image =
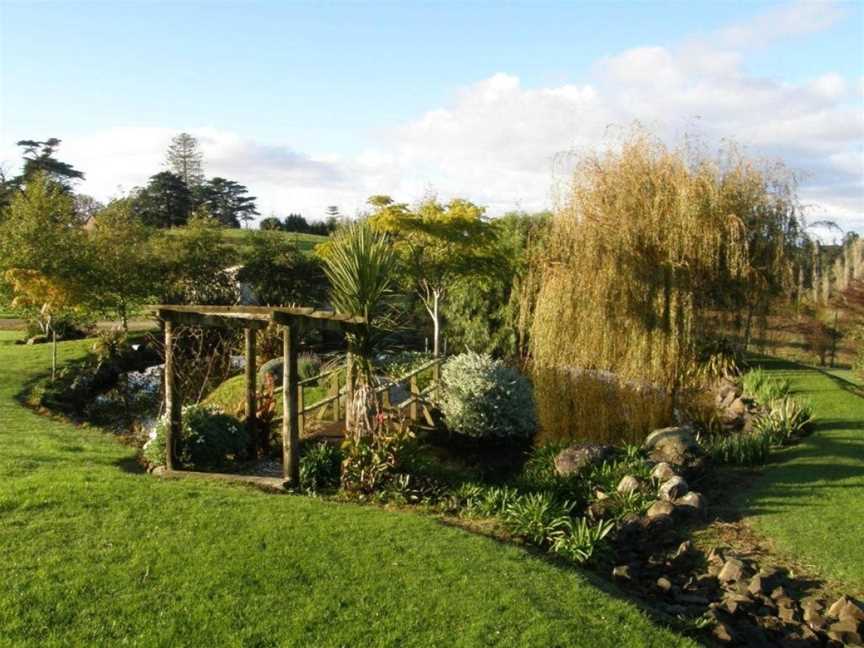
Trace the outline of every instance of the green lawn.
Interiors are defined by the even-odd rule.
[[[318,235],[301,233],[285,232],[280,234],[294,243],[301,252],[309,253],[313,250],[315,246],[327,240],[327,237]],[[224,232],[226,239],[239,247],[245,246],[251,230],[243,229],[225,229]]]
[[[823,575],[852,585],[864,592],[864,452],[864,400],[851,372],[838,370],[827,372],[780,360],[771,360],[764,364],[771,372],[790,381],[795,394],[811,400],[815,409],[814,433],[798,444],[777,453],[753,486],[743,497],[743,507],[755,528],[773,540],[779,550],[806,562]]]
[[[49,366],[49,346],[11,346],[12,333],[0,334],[0,646],[146,645],[151,646],[587,646],[666,646],[694,644],[653,624],[631,604],[599,589],[583,572],[554,565],[517,547],[468,533],[424,516],[328,502],[301,496],[275,496],[236,486],[187,480],[166,482],[136,471],[133,451],[100,431],[38,416],[14,400],[26,381]],[[83,352],[87,342],[62,343],[63,358]]]

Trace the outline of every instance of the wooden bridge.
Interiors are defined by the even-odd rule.
[[[312,377],[298,381],[296,387],[298,407],[298,436],[341,437],[344,426],[348,389],[343,378],[347,372],[345,365],[330,369]],[[440,371],[443,358],[435,358],[400,376],[383,378],[374,391],[380,397],[384,412],[393,417],[409,420],[416,424],[434,426],[431,410],[440,396]],[[323,380],[329,382],[328,395],[313,403],[306,405],[304,391],[306,387],[320,385]],[[425,387],[420,388],[420,375],[425,372],[431,373],[431,379]],[[393,403],[392,392],[400,389],[405,391],[406,397]],[[284,386],[274,388],[274,394],[282,393]],[[281,422],[283,416],[274,417],[274,422]]]

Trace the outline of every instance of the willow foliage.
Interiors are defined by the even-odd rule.
[[[615,151],[587,156],[577,166],[565,205],[555,214],[545,256],[534,267],[540,287],[531,325],[531,348],[535,368],[541,372],[550,368],[611,371],[623,383],[662,386],[673,396],[697,374],[699,340],[709,313],[720,308],[741,307],[752,286],[761,291],[769,279],[783,276],[784,233],[795,230],[797,219],[788,194],[776,191],[770,177],[733,151],[720,163],[686,150],[671,150],[640,132]]]

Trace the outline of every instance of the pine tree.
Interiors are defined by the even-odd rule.
[[[166,163],[172,172],[181,178],[190,189],[197,187],[202,183],[204,178],[203,169],[203,157],[199,149],[197,139],[185,132],[174,137],[169,145],[166,157]]]

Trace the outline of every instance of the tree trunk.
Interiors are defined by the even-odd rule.
[[[433,357],[439,357],[440,346],[440,327],[439,304],[439,294],[437,291],[433,293],[433,310],[432,314],[433,324]]]
[[[51,328],[52,336],[52,382],[54,382],[56,377],[57,357],[57,346],[56,331],[52,324]]]

